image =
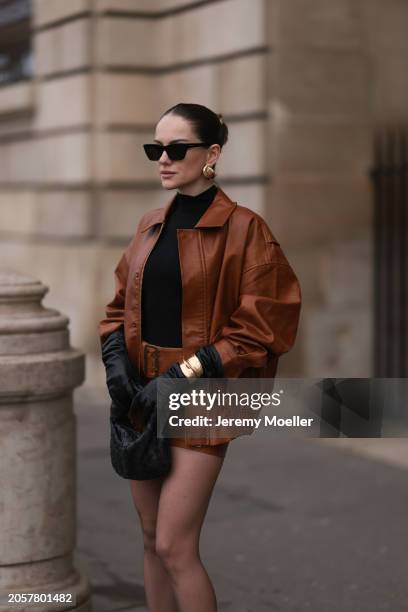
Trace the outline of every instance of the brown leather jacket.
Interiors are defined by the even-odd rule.
[[[203,345],[214,344],[221,357],[226,377],[274,377],[279,357],[293,346],[297,334],[301,305],[301,292],[298,280],[275,237],[262,217],[253,211],[232,201],[219,187],[215,198],[193,229],[177,229],[182,283],[182,334],[183,348],[190,350],[191,354]],[[141,290],[144,265],[160,234],[170,208],[176,195],[165,206],[147,212],[140,221],[135,234],[115,269],[116,296],[106,307],[106,317],[98,324],[101,342],[124,323],[125,339],[130,359],[136,368],[140,367],[141,319]]]

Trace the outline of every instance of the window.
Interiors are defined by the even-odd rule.
[[[32,74],[32,69],[31,26],[30,18],[31,16],[31,4],[30,0],[0,0],[0,85],[31,78]]]
[[[406,378],[408,373],[408,222],[408,129],[404,123],[377,125],[374,140],[374,163],[370,171],[373,188],[373,253],[374,259],[373,292],[373,335],[374,377]]]

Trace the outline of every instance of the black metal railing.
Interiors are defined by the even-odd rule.
[[[0,0],[0,84],[10,83],[24,79],[28,79],[32,77],[31,21],[31,4],[30,0]]]
[[[408,127],[404,126],[388,126],[377,129],[374,140],[374,165],[370,172],[373,186],[374,201],[373,230],[374,243],[373,248],[374,257],[373,296],[374,303],[373,336],[373,372],[375,377],[389,377],[402,378],[408,376],[407,299],[407,276],[408,272],[407,249],[407,235],[408,231],[407,218],[407,188],[408,178],[407,155]]]

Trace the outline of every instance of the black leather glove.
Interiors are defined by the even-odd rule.
[[[202,378],[224,378],[224,372],[221,359],[219,353],[212,344],[201,347],[195,354],[201,362],[203,369]]]
[[[175,362],[166,372],[153,379],[134,396],[131,407],[131,412],[138,409],[142,411],[145,419],[151,411],[156,409],[157,403],[157,391],[158,379],[163,378],[186,378],[182,371],[178,362]],[[221,359],[219,354],[213,345],[207,345],[200,348],[195,354],[201,362],[203,369],[203,373],[202,377],[209,378],[220,378],[224,377],[224,373]]]
[[[138,372],[131,362],[128,355],[126,347],[123,326],[111,333],[102,345],[102,359],[104,363],[106,371],[106,382],[109,393],[113,401],[112,404],[115,407],[113,416],[119,418],[126,415],[131,405],[133,398],[142,388],[140,377]]]
[[[179,364],[176,362],[171,365],[167,371],[156,377],[151,380],[134,395],[130,410],[131,413],[137,410],[142,410],[144,418],[146,419],[151,411],[155,410],[157,406],[157,386],[160,379],[182,378],[186,378],[181,369]]]

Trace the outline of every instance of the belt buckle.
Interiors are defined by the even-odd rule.
[[[154,375],[158,375],[159,371],[159,350],[155,347],[151,345],[147,344],[145,344],[144,351],[144,360],[145,370],[147,373],[149,369],[148,366],[148,357],[147,352],[148,348],[153,349],[152,357],[153,355],[153,369]]]

